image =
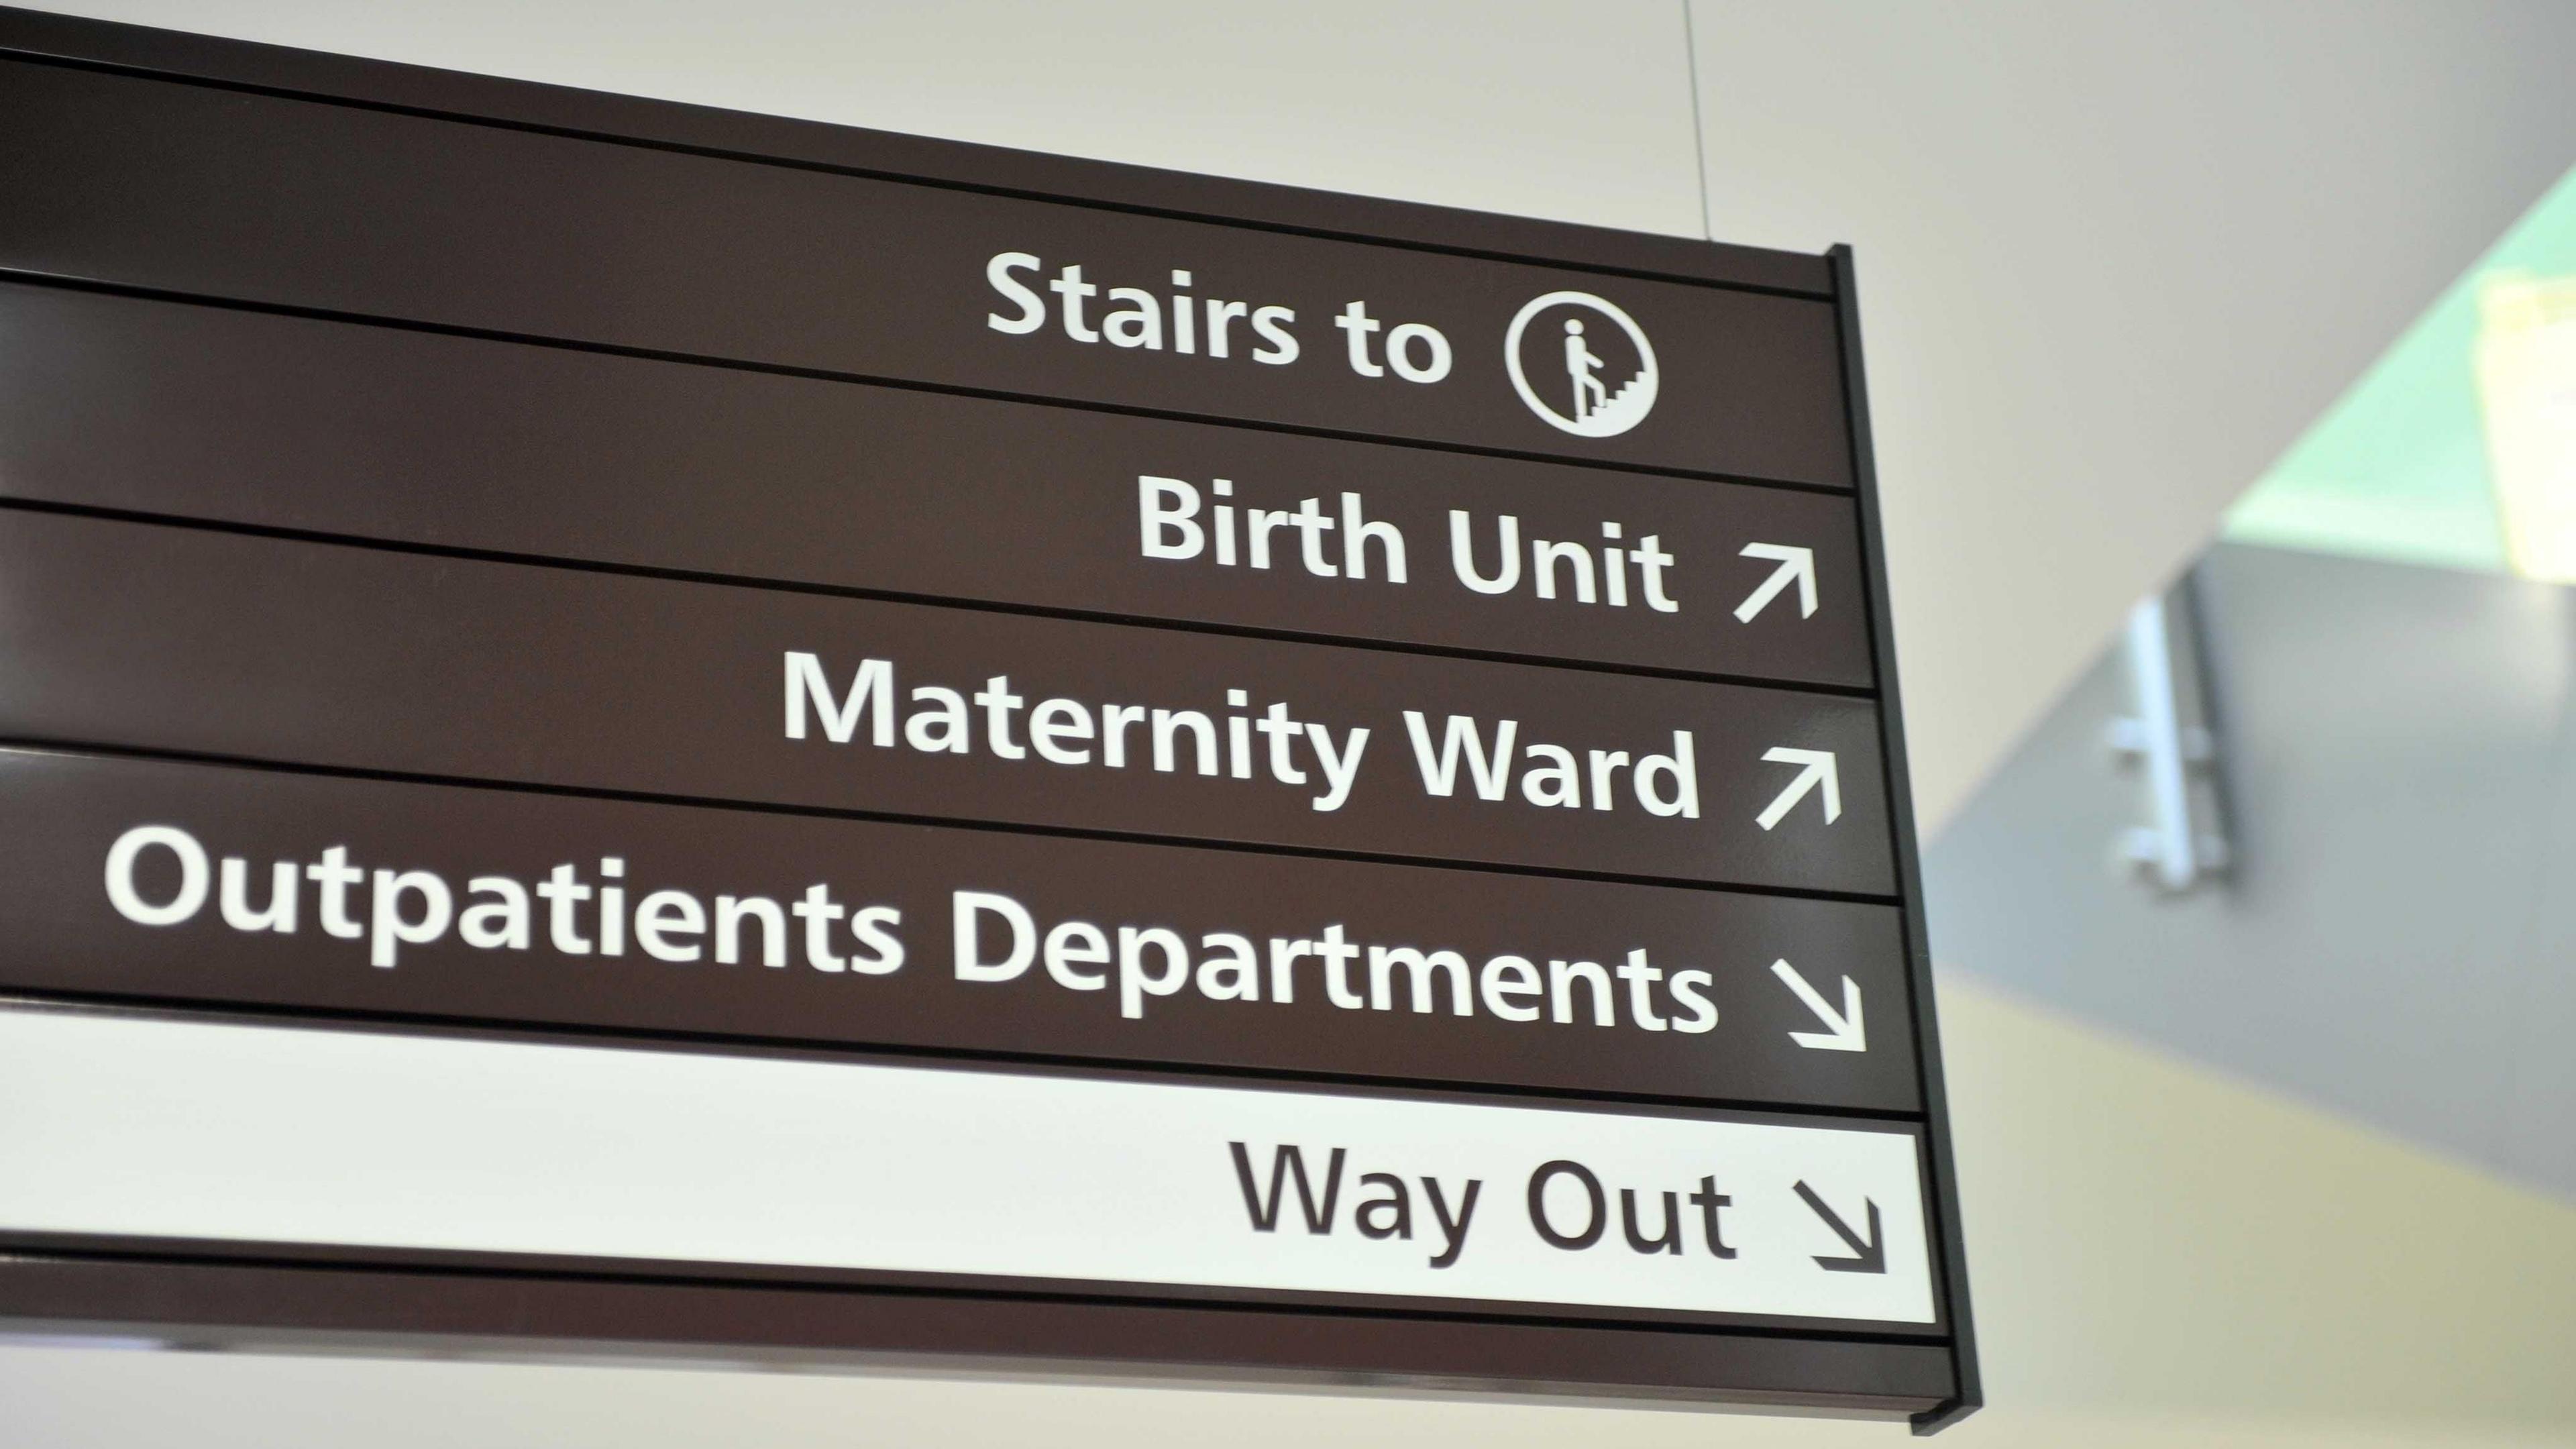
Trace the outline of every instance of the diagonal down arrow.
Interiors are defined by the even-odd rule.
[[[1776,747],[1766,751],[1762,757],[1765,763],[1796,764],[1805,767],[1757,817],[1757,823],[1765,832],[1773,829],[1803,797],[1820,786],[1822,807],[1826,823],[1837,821],[1841,811],[1836,758],[1833,752]]]
[[[1779,562],[1779,567],[1732,612],[1739,622],[1749,622],[1794,581],[1798,587],[1801,618],[1812,617],[1817,608],[1813,551],[1809,548],[1756,542],[1743,547],[1738,556]]]
[[[1794,1184],[1794,1190],[1840,1239],[1853,1250],[1853,1257],[1814,1256],[1815,1263],[1826,1271],[1880,1274],[1886,1273],[1886,1256],[1880,1212],[1873,1200],[1864,1198],[1869,1235],[1866,1241],[1852,1230],[1802,1179]]]
[[[1785,958],[1773,962],[1771,972],[1792,990],[1826,1027],[1825,1031],[1788,1033],[1799,1046],[1811,1049],[1861,1052],[1866,1050],[1866,1036],[1860,989],[1850,976],[1843,976],[1843,1004],[1839,1013]]]

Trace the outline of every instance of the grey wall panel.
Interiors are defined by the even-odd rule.
[[[2206,557],[2199,582],[2237,862],[2228,880],[2183,897],[2159,896],[2112,861],[2115,834],[2144,818],[2140,783],[2104,744],[2107,723],[2132,707],[2117,649],[2100,658],[1926,854],[1927,897],[1936,953],[2033,997],[2533,1182],[2576,1193],[2576,1077],[2567,1046],[2576,1033],[2576,906],[2564,884],[2576,868],[2576,764],[2566,718],[2576,659],[2576,591],[2500,578],[2226,545]]]
[[[2549,829],[2548,846],[2538,860],[2529,933],[2518,954],[2524,968],[2505,997],[2495,1004],[2490,1021],[2496,1043],[2506,1051],[2505,1094],[2499,1115],[2500,1149],[2506,1161],[2524,1166],[2537,1180],[2565,1187],[2576,1182],[2576,691],[2572,691],[2561,713],[2554,777],[2546,794]],[[2576,609],[2576,590],[2563,596]]]

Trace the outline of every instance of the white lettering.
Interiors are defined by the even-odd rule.
[[[1195,520],[1201,509],[1201,498],[1195,486],[1181,480],[1140,474],[1138,484],[1142,556],[1176,561],[1196,558],[1204,551],[1206,539],[1202,527]]]
[[[861,715],[873,708],[872,743],[883,748],[893,746],[895,722],[892,700],[894,679],[892,662],[873,658],[862,661],[846,699],[836,701],[817,655],[797,650],[785,653],[786,689],[785,737],[792,739],[806,739],[808,703],[820,716],[826,738],[833,743],[850,743]]]
[[[1441,797],[1453,796],[1458,763],[1463,752],[1478,796],[1489,801],[1502,799],[1509,782],[1511,757],[1518,725],[1514,720],[1499,720],[1490,752],[1485,749],[1476,719],[1466,716],[1448,715],[1445,735],[1435,755],[1424,714],[1408,709],[1404,717],[1426,793]]]
[[[200,844],[188,832],[171,826],[145,825],[128,829],[112,844],[105,861],[105,887],[111,902],[120,914],[138,924],[157,927],[176,925],[191,919],[204,904],[209,888],[210,871],[208,857]],[[135,884],[134,873],[140,853],[156,845],[170,852],[179,866],[180,883],[170,899],[156,906],[144,899]]]
[[[1019,308],[1019,313],[1014,318],[988,312],[988,327],[1005,333],[1023,335],[1037,330],[1044,325],[1046,308],[1038,294],[1014,279],[1011,273],[1023,270],[1034,270],[1041,265],[1039,257],[1023,252],[1001,252],[988,261],[986,275],[989,285]]]
[[[371,912],[370,965],[380,968],[394,968],[400,946],[433,944],[447,932],[452,916],[452,896],[445,882],[433,873],[415,870],[398,872],[378,868],[373,874]],[[401,902],[406,895],[416,896],[422,905],[417,919],[405,919]]]
[[[1025,972],[1034,957],[1036,942],[1035,922],[1025,907],[1016,901],[999,894],[961,889],[952,894],[952,922],[954,967],[957,980],[996,982],[1013,980]],[[980,954],[979,931],[983,915],[997,916],[1009,934],[1009,948],[999,961],[986,962]]]

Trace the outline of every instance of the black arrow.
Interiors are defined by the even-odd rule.
[[[1795,1191],[1818,1216],[1852,1249],[1855,1256],[1846,1258],[1819,1256],[1813,1258],[1818,1266],[1828,1271],[1884,1274],[1887,1270],[1880,1214],[1874,1200],[1865,1199],[1869,1236],[1865,1242],[1802,1180],[1794,1184]]]

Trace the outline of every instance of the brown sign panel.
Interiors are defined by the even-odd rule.
[[[1385,437],[1845,488],[1852,480],[1833,307],[1818,300],[1531,266],[794,168],[121,76],[0,62],[0,195],[0,266],[56,276],[645,350]],[[1576,341],[1599,366],[1568,370]]]
[[[141,1261],[112,1251],[125,1244],[29,1234],[0,1270],[0,1303],[28,1331],[75,1338],[111,1321],[187,1343],[217,1342],[333,1352],[422,1343],[506,1360],[539,1344],[654,1361],[987,1374],[998,1364],[1038,1375],[1132,1382],[1137,1364],[1152,1364],[1188,1384],[1253,1383],[1348,1394],[1354,1384],[1401,1384],[1420,1392],[1486,1390],[1656,1401],[1678,1408],[1711,1402],[1886,1417],[1942,1412],[1957,1390],[1956,1363],[1946,1344],[1862,1337],[1724,1334],[1656,1326],[1565,1325],[1372,1311],[1256,1311],[1237,1304],[1111,1301],[1048,1294],[1006,1302],[867,1284],[656,1276],[648,1262],[605,1276],[592,1263],[460,1253],[389,1253],[336,1247],[274,1250],[258,1265],[230,1262],[218,1251]]]
[[[36,287],[0,285],[0,492],[7,496],[332,534],[886,592],[1864,689],[1872,682],[1856,512],[1847,498],[1224,427]]]
[[[1882,906],[1241,853],[325,777],[53,752],[0,750],[0,785],[14,828],[0,837],[0,870],[19,902],[0,950],[0,988],[697,1035],[1629,1093],[1681,1099],[1909,1112],[1919,1109],[1897,913]],[[1846,979],[1867,1016],[1822,1021],[1781,975],[1777,961],[1840,1004]]]
[[[0,1234],[0,1328],[497,1349],[543,1344],[1095,1374],[1670,1398],[1952,1420],[1978,1401],[1847,253],[1803,257],[1246,185],[0,12],[0,814],[0,1074],[30,1111],[0,1122]],[[118,1152],[174,1190],[139,1196],[92,1169]],[[1349,1169],[1341,1213],[1287,1182]]]
[[[0,729],[9,735],[436,776],[1882,896],[1895,886],[1873,704],[1860,699],[1310,645],[447,558],[24,512],[0,518]]]

